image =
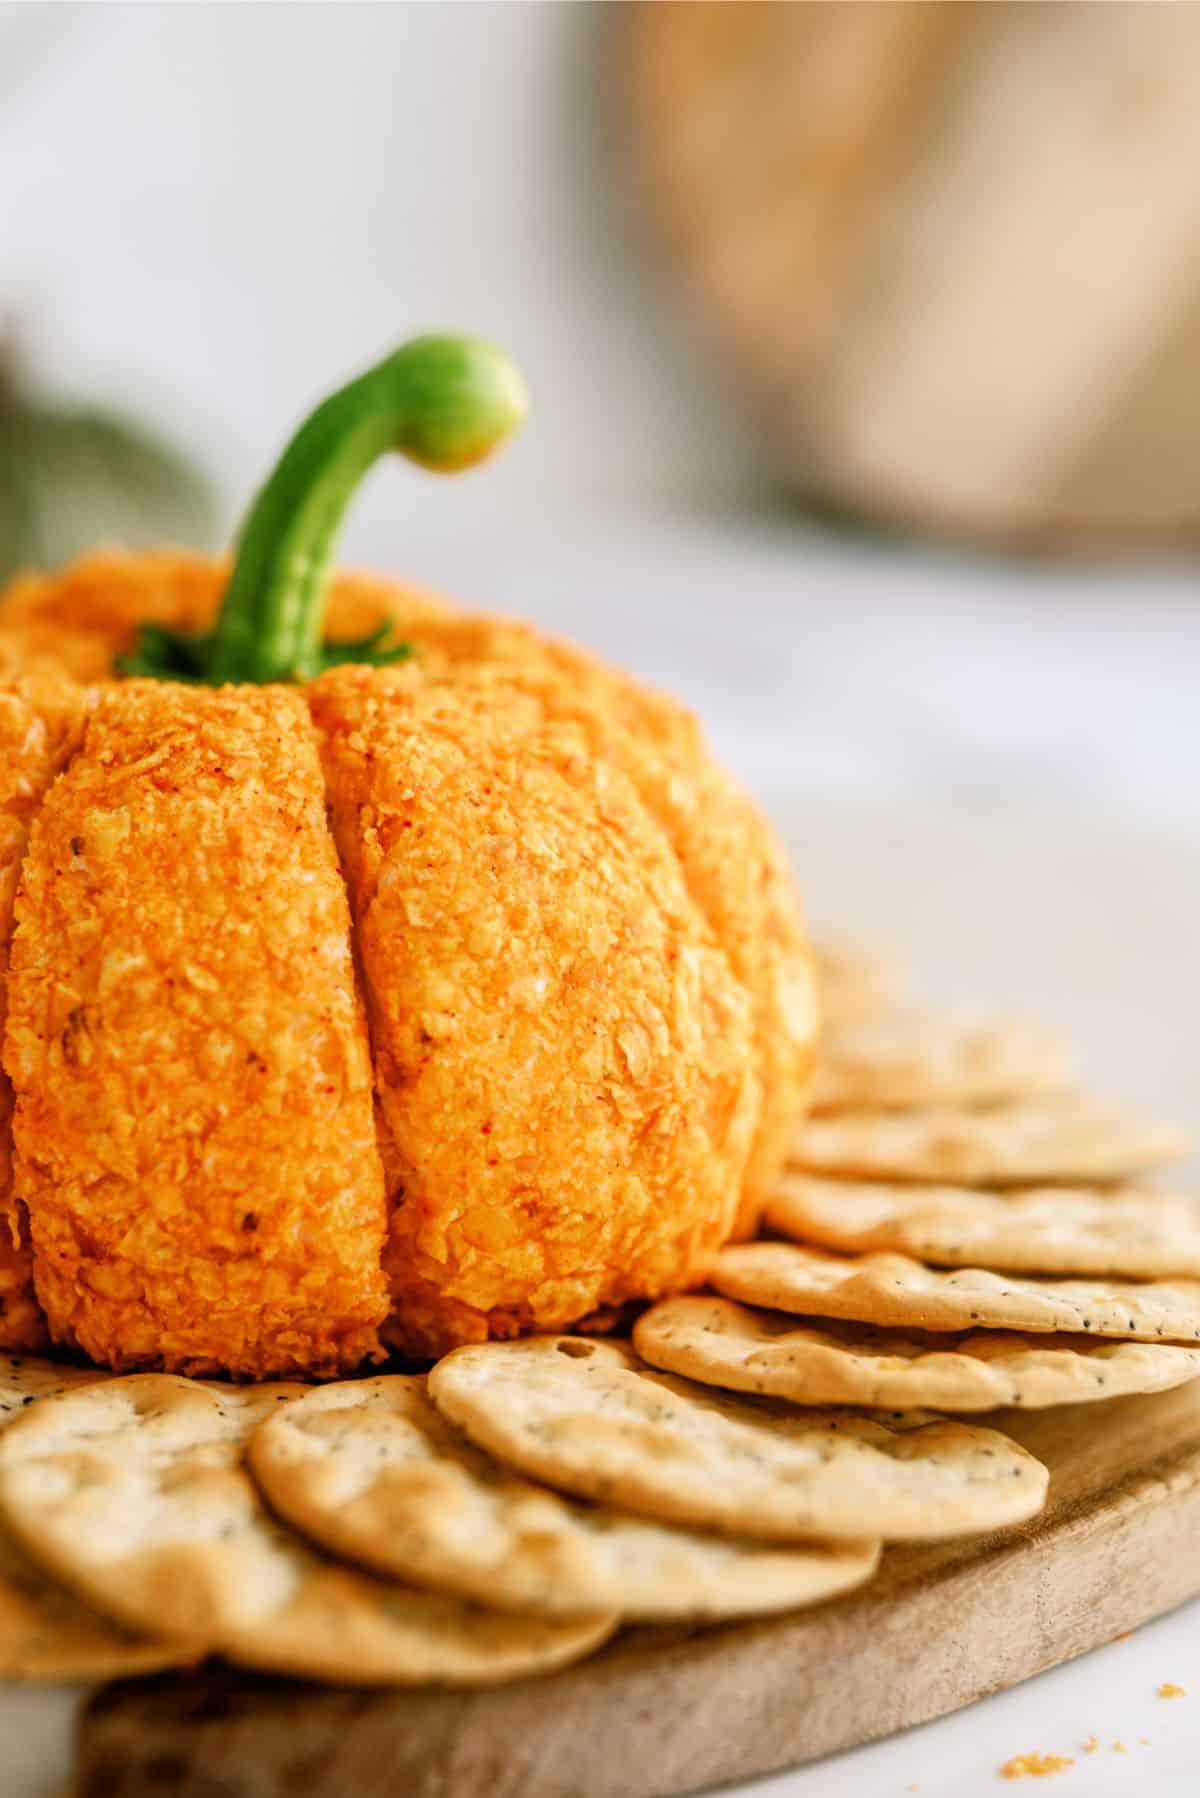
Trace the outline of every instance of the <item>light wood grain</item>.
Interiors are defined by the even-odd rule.
[[[92,1701],[81,1723],[77,1798],[443,1798],[663,1798],[798,1763],[937,1716],[1102,1644],[1200,1592],[1200,1382],[1164,1395],[1034,1414],[1001,1413],[994,1419],[1052,1466],[1051,1497],[1042,1517],[1014,1531],[971,1542],[889,1551],[877,1581],[860,1594],[805,1614],[709,1631],[631,1631],[594,1660],[551,1678],[477,1694],[341,1692],[216,1672],[115,1685]]]
[[[736,370],[782,466],[801,490],[875,517],[962,536],[1054,546],[1197,538],[1200,517],[1200,8],[1116,0],[1105,6],[816,3],[784,6],[758,0],[648,1],[613,9],[618,129],[629,179],[702,327]]]

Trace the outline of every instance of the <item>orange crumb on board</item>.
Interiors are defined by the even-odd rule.
[[[1099,1745],[1098,1738],[1093,1734],[1088,1737],[1082,1746],[1085,1753],[1092,1754],[1098,1751]]]
[[[1125,1744],[1120,1741],[1114,1741],[1113,1746],[1113,1752],[1123,1754],[1128,1752]]]
[[[1045,1755],[1036,1752],[1014,1757],[1005,1763],[1000,1770],[1003,1777],[1010,1780],[1027,1777],[1041,1777],[1067,1770],[1076,1765],[1072,1759],[1052,1754]]]
[[[1150,1739],[1144,1737],[1139,1739],[1139,1745],[1144,1746],[1151,1746]]]
[[[1178,1684],[1165,1681],[1158,1689],[1158,1697],[1165,1699],[1172,1699],[1186,1696],[1186,1689]]]

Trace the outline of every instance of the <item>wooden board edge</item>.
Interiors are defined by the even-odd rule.
[[[934,1550],[895,1553],[878,1581],[858,1595],[793,1617],[704,1631],[633,1631],[600,1656],[551,1678],[483,1692],[370,1693],[305,1687],[214,1670],[195,1677],[123,1683],[96,1696],[80,1718],[76,1798],[320,1798],[447,1798],[664,1798],[777,1771],[927,1721],[1088,1651],[1200,1594],[1200,1448],[1193,1443],[1084,1503],[1064,1506],[1056,1519],[939,1557]]]

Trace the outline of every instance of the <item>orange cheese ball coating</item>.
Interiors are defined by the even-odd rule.
[[[393,1210],[384,1254],[394,1313],[383,1332],[388,1342],[418,1355],[458,1342],[559,1324],[695,1280],[724,1235],[752,1230],[802,1106],[817,1034],[813,972],[788,870],[770,827],[710,756],[692,714],[583,653],[504,619],[458,615],[427,594],[358,575],[338,575],[330,594],[329,635],[360,636],[389,616],[417,654],[399,670],[337,670],[307,692],[321,734],[332,816],[354,905],[376,1058],[376,1147]],[[0,672],[50,669],[104,682],[144,619],[195,631],[210,625],[227,575],[225,565],[186,555],[97,553],[57,576],[23,578],[0,601]],[[183,1360],[155,1314],[136,1323],[137,1359],[182,1366],[227,1365],[238,1309],[264,1302],[250,1280],[226,1312],[220,1341],[206,1328]],[[53,1280],[62,1217],[33,1238],[39,1285]],[[197,1234],[184,1309],[208,1286],[213,1249]],[[406,862],[400,838],[417,832],[445,878]],[[116,1298],[93,1352],[111,1360],[126,1298]],[[216,1215],[228,1197],[195,1179],[198,1216]],[[290,1360],[247,1363],[244,1372],[288,1372],[316,1352],[310,1344]],[[438,1005],[450,994],[466,1023],[439,1037]],[[27,1199],[52,1219],[56,1174]],[[529,908],[510,919],[500,895],[526,886]],[[94,1240],[84,1229],[77,1280],[88,1284]],[[510,926],[497,958],[483,946],[498,917]],[[292,1202],[273,1172],[282,1214]],[[684,1005],[681,964],[694,984]],[[219,1072],[207,1102],[221,1105]],[[522,878],[510,891],[509,858]],[[489,868],[475,851],[491,843]]]
[[[748,997],[687,887],[669,841],[620,767],[594,754],[581,727],[546,716],[544,705],[489,668],[459,667],[440,678],[417,669],[336,671],[310,687],[337,837],[348,879],[371,1024],[376,1076],[396,1184],[387,1259],[393,1306],[387,1339],[410,1354],[440,1353],[458,1341],[560,1326],[602,1306],[695,1283],[731,1228],[759,1110]]]
[[[505,619],[446,616],[414,619],[409,630],[428,666],[486,665],[538,700],[549,717],[574,721],[596,754],[623,770],[668,838],[689,889],[751,998],[754,1055],[762,1101],[735,1224],[735,1236],[751,1235],[786,1155],[815,1061],[818,1007],[814,970],[786,857],[765,818],[707,750],[698,721],[685,708],[569,645],[545,639],[528,627]]]
[[[374,1134],[370,1053],[355,987],[346,896],[326,827],[321,770],[302,696],[287,689],[196,689],[136,681],[101,688],[81,749],[48,794],[33,828],[21,878],[11,950],[5,1064],[16,1092],[14,1179],[30,1218],[38,1290],[53,1337],[119,1369],[144,1364],[191,1372],[221,1369],[251,1377],[352,1367],[374,1351],[387,1297],[380,1264],[385,1227],[383,1176]]]
[[[82,736],[86,706],[86,693],[72,683],[28,680],[0,694],[0,1036],[7,1012],[9,956],[16,891],[32,820],[52,781]],[[12,1177],[12,1086],[0,1071],[0,1349],[29,1350],[44,1348],[48,1342],[45,1320],[35,1294],[26,1215],[14,1196]]]
[[[108,678],[116,658],[132,649],[142,623],[153,623],[186,632],[202,632],[213,623],[230,569],[225,561],[172,551],[133,552],[97,551],[56,574],[24,574],[11,583],[0,598],[0,681],[16,674],[45,673],[68,675],[85,682]],[[361,638],[390,616],[405,622],[439,614],[443,607],[435,597],[417,589],[396,586],[370,576],[346,572],[334,577],[326,627],[331,638]]]
[[[507,679],[539,698],[549,715],[577,722],[597,753],[617,762],[666,831],[691,889],[750,995],[762,1102],[734,1233],[750,1235],[784,1159],[816,1057],[817,1000],[813,968],[786,859],[769,823],[708,751],[699,723],[687,709],[573,646],[546,639],[528,626],[501,618],[458,614],[426,592],[355,574],[340,574],[332,587],[328,626],[331,637],[362,635],[387,615],[414,644],[425,667],[480,665],[503,670]],[[28,577],[11,588],[0,615],[0,670],[8,631],[26,662],[44,649],[62,659],[67,644],[72,670],[90,677],[110,670],[113,656],[129,647],[141,618],[197,630],[212,621],[226,573],[223,564],[167,552],[154,555],[97,554],[56,577]]]

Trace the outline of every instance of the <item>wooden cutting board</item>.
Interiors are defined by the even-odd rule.
[[[75,1798],[497,1798],[661,1798],[780,1769],[936,1717],[1102,1644],[1200,1593],[1200,1381],[1169,1394],[1035,1414],[999,1413],[994,1420],[1052,1467],[1050,1498],[1043,1516],[1014,1531],[956,1544],[889,1550],[878,1579],[861,1593],[808,1612],[751,1624],[700,1630],[631,1630],[594,1659],[554,1677],[479,1693],[338,1691],[216,1670],[113,1685],[93,1699],[81,1719]]]

